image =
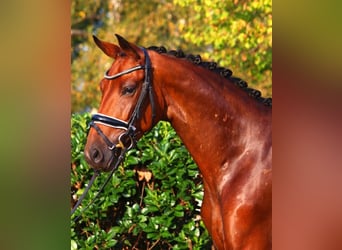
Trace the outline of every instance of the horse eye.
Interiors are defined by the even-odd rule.
[[[136,86],[128,86],[124,87],[122,91],[122,95],[131,95],[135,92],[136,88]]]

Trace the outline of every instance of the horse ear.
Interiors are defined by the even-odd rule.
[[[94,35],[93,36],[94,41],[99,48],[108,56],[114,59],[116,59],[116,58],[121,50],[118,46],[111,43],[105,42],[99,39]]]
[[[131,56],[137,60],[140,59],[140,56],[138,52],[141,50],[139,47],[131,43],[130,43],[122,37],[120,35],[116,34],[115,35],[117,38],[120,46],[127,55]]]

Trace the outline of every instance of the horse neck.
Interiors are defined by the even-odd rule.
[[[155,68],[154,79],[154,85],[158,87],[163,97],[164,107],[166,120],[170,122],[196,162],[204,176],[207,171],[215,171],[244,152],[255,143],[265,140],[265,134],[269,139],[271,135],[271,109],[267,107],[248,96],[245,92],[215,73],[193,64],[184,60],[158,55],[159,60],[152,66]],[[207,168],[210,164],[210,170]]]

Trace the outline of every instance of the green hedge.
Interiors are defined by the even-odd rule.
[[[211,249],[212,242],[200,218],[200,208],[203,195],[202,181],[196,165],[170,124],[165,122],[159,122],[156,127],[139,141],[137,147],[128,152],[124,163],[117,170],[108,184],[94,204],[85,211],[77,222],[71,222],[71,249],[199,249]],[[93,172],[85,161],[83,152],[90,118],[90,114],[72,114],[72,122],[71,140],[72,146],[71,182],[71,206],[75,203],[84,190]],[[103,173],[97,179],[75,215],[78,216],[82,207],[86,206],[96,194],[98,189],[105,180],[108,174]]]

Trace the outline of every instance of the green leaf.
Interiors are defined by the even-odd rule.
[[[118,240],[114,239],[110,239],[106,241],[106,245],[107,247],[111,247],[115,246],[118,242]]]
[[[159,239],[159,233],[151,232],[152,233],[147,233],[147,238],[152,240],[156,240]]]
[[[71,250],[77,250],[78,248],[77,247],[77,243],[73,240],[71,240]]]
[[[128,156],[125,161],[125,164],[130,165],[138,165],[140,161],[141,160],[137,157],[132,156]]]
[[[168,231],[164,231],[162,232],[161,232],[160,236],[163,238],[167,238],[165,239],[170,238],[173,236],[169,231]]]

